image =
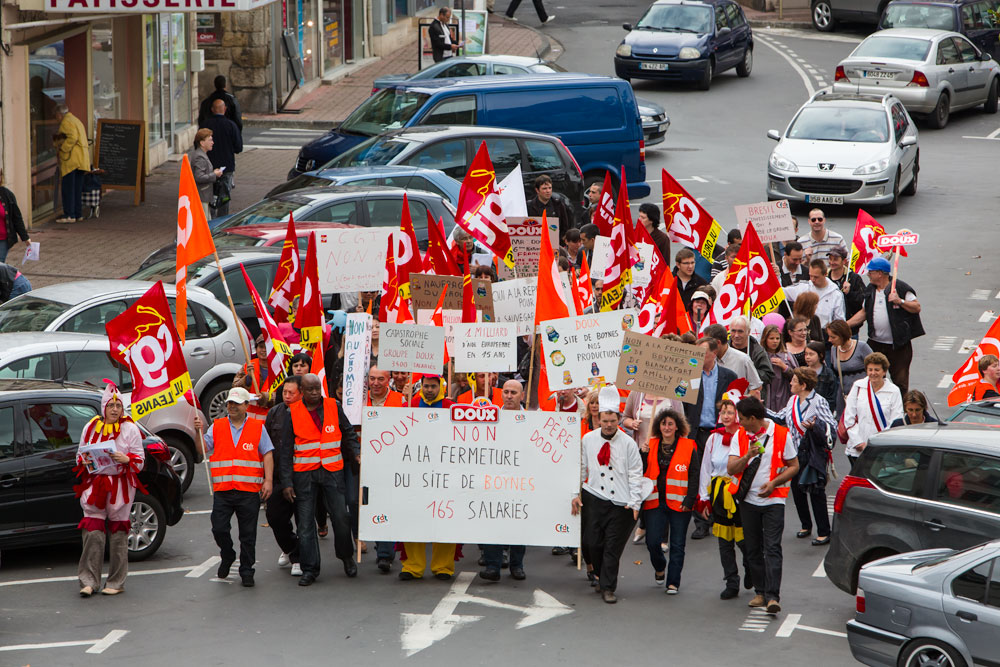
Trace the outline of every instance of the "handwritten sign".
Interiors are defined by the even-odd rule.
[[[611,265],[613,258],[613,251],[611,245],[611,241],[610,237],[598,236],[594,240],[594,248],[591,262],[589,263],[590,267],[590,274],[592,279],[603,280],[607,269]]]
[[[542,344],[550,387],[554,390],[587,387],[597,384],[614,382],[617,377],[625,332],[631,329],[636,324],[636,310],[627,309],[540,322]]]
[[[380,347],[378,361],[378,366],[381,370],[420,373],[441,374],[444,366],[444,328],[424,325],[381,323],[380,328]]]
[[[145,187],[144,157],[145,151],[145,121],[139,120],[99,119],[96,133],[94,166],[104,171],[101,177],[103,189],[134,190],[133,205],[138,205],[144,199]]]
[[[537,287],[537,277],[513,279],[492,284],[492,306],[495,317],[494,321],[500,323],[513,323],[517,325],[517,335],[531,335],[534,322],[535,298]],[[559,272],[567,303],[572,304],[572,295],[568,272]]]
[[[393,232],[392,228],[331,228],[316,231],[317,245],[317,260],[320,290],[324,293],[338,293],[381,290],[382,285],[388,236]]]
[[[442,309],[442,322],[444,333],[445,346],[450,356],[453,354],[455,349],[455,327],[462,322],[462,310]],[[417,324],[435,326],[432,320],[433,311],[425,309],[417,312],[416,320]]]
[[[444,286],[448,284],[448,291],[444,299],[443,309],[461,311],[463,307],[463,276],[436,275],[417,273],[410,276],[411,299],[415,309],[433,311],[436,307]],[[494,314],[493,309],[491,284],[489,280],[477,278],[472,278],[473,301],[477,309],[483,313],[482,321],[492,321]]]
[[[512,323],[460,323],[454,326],[455,342],[449,349],[454,350],[455,372],[511,372],[517,370],[516,337],[517,325]]]
[[[570,500],[578,493],[580,468],[580,423],[577,414],[499,410],[494,406],[455,406],[447,409],[367,408],[364,412],[361,483],[367,502],[360,505],[360,538],[369,541],[398,541],[482,544],[579,545],[581,521],[570,514]]]
[[[653,396],[679,400],[686,403],[696,403],[698,395],[697,383],[692,381],[700,378],[705,355],[704,347],[676,342],[629,331],[625,332],[621,358],[615,383],[618,387],[632,391],[640,391]]]
[[[514,258],[517,277],[528,277],[537,275],[542,235],[542,217],[522,217],[508,216],[506,219],[508,226]],[[547,218],[550,241],[554,250],[558,250],[559,244],[558,232],[559,228],[559,218]],[[501,263],[499,277],[503,280],[514,279],[514,271]]]
[[[739,205],[734,207],[740,231],[744,234],[748,223],[752,222],[759,238],[762,243],[779,242],[794,240],[796,236],[788,200],[780,200],[755,204]]]
[[[362,411],[366,401],[366,382],[371,356],[371,342],[373,327],[373,316],[366,313],[351,313],[347,315],[344,346],[343,387],[342,407],[351,424],[356,426],[361,424]]]
[[[654,245],[641,242],[636,244],[636,246],[640,258],[633,267],[632,272],[632,281],[633,287],[647,287],[651,281],[651,273]]]

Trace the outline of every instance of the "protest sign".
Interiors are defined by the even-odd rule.
[[[611,245],[611,241],[610,237],[598,236],[594,240],[594,248],[591,262],[590,263],[590,274],[593,280],[603,280],[607,269],[611,265],[614,255]]]
[[[796,237],[793,220],[787,200],[780,200],[743,205],[738,205],[734,207],[740,231],[745,235],[747,224],[752,222],[759,238],[762,243],[793,241]]]
[[[377,366],[382,370],[441,375],[444,365],[444,328],[425,325],[380,323],[380,347]]]
[[[343,373],[343,392],[342,407],[351,424],[356,426],[361,424],[362,410],[366,402],[366,381],[369,369],[372,344],[373,316],[366,313],[351,313],[347,315],[345,331]]]
[[[517,217],[507,216],[507,221],[514,258],[517,277],[537,276],[541,243],[542,217]],[[559,247],[558,231],[559,227],[559,218],[547,218],[549,229],[550,240],[554,249]],[[501,265],[498,276],[502,280],[514,279],[514,270]]]
[[[632,286],[642,288],[648,287],[651,281],[651,273],[654,245],[640,242],[635,245],[639,254],[639,259],[632,268]]]
[[[679,400],[686,403],[697,403],[698,389],[693,380],[700,377],[706,351],[703,346],[686,344],[627,331],[624,335],[621,358],[615,383],[618,387],[631,391],[639,391],[657,397]]]
[[[595,386],[597,384],[614,382],[618,375],[618,369],[625,332],[631,329],[636,323],[636,310],[626,309],[540,322],[542,345],[550,386],[553,390]]]
[[[527,335],[531,334],[534,321],[535,297],[537,286],[537,277],[532,277],[504,281],[492,284],[493,307],[496,322],[516,324],[516,335]]]
[[[455,373],[474,372],[509,372],[517,370],[516,337],[517,325],[512,323],[459,323],[454,326],[454,343],[449,343],[449,350],[454,352],[455,368]]]
[[[117,464],[110,455],[116,451],[115,443],[103,442],[93,444],[82,444],[79,449],[79,460],[91,475],[102,474],[117,474]]]
[[[444,334],[444,338],[448,353],[452,355],[454,351],[455,331],[455,326],[462,322],[462,310],[442,309],[442,323]],[[417,324],[424,325],[437,326],[433,321],[433,311],[427,309],[418,311],[416,319]]]
[[[364,412],[362,452],[365,463],[361,472],[362,502],[360,509],[360,539],[371,541],[552,545],[578,546],[580,539],[580,520],[570,514],[570,501],[580,490],[580,421],[575,413],[510,411],[491,406],[454,406],[446,409],[366,408]]]
[[[447,284],[448,289],[443,306],[445,310],[462,310],[463,288],[463,276],[436,275],[419,273],[410,274],[410,294],[414,309],[421,311],[426,310],[433,311],[436,307],[442,291]],[[477,309],[483,312],[483,321],[491,321],[494,316],[493,309],[491,284],[489,280],[477,278],[472,278],[473,292],[473,301]]]
[[[394,229],[385,227],[367,228],[333,228],[316,230],[317,246],[317,263],[320,291],[326,294],[365,291],[380,291],[383,282],[387,239]]]

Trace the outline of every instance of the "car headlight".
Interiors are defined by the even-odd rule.
[[[796,164],[790,160],[781,156],[777,153],[773,152],[770,157],[769,163],[774,168],[781,171],[794,172],[799,172]]]
[[[616,51],[616,55],[623,57],[631,57],[632,53],[631,45],[623,42],[624,43],[620,44]]]
[[[684,60],[696,59],[701,57],[701,53],[698,48],[690,47],[685,47],[680,50],[678,54],[678,58]]]
[[[646,115],[642,115],[641,118],[641,122],[646,123],[652,122],[654,117]]]
[[[858,168],[854,171],[854,175],[867,175],[876,174],[886,170],[888,167],[890,162],[889,158],[884,158],[864,165]]]

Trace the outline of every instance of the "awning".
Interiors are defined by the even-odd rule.
[[[91,12],[137,14],[189,12],[202,12],[207,13],[251,10],[267,5],[275,0],[45,0],[45,11],[62,13],[79,12]]]

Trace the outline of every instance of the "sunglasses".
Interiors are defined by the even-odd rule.
[[[809,221],[823,221],[826,219],[822,217],[814,217],[809,219],[811,220]]]

